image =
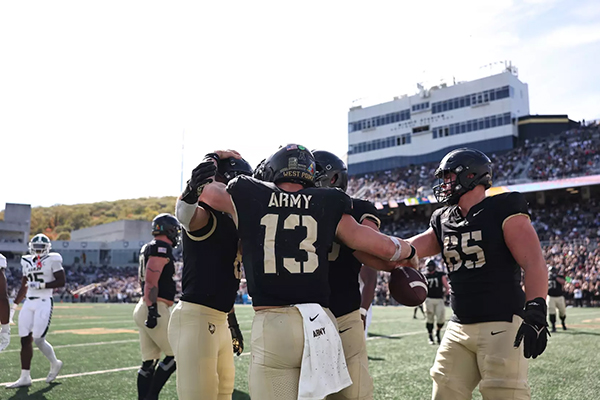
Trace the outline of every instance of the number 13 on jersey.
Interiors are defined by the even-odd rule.
[[[307,254],[307,261],[297,261],[292,257],[283,257],[283,266],[291,273],[313,273],[318,267],[318,257],[314,245],[317,239],[317,222],[311,215],[303,215],[291,214],[284,220],[283,227],[284,230],[293,230],[297,227],[301,226],[305,227],[307,232],[306,237],[299,243],[299,249]],[[265,227],[264,252],[264,272],[267,274],[277,274],[275,251],[275,244],[277,240],[277,227],[279,219],[279,215],[275,214],[267,214],[261,220],[261,225]]]

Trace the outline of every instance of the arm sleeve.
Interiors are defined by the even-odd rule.
[[[358,201],[353,198],[353,204],[355,208],[359,208],[360,203],[360,208],[358,217],[358,222],[361,223],[366,219],[371,221],[376,224],[379,229],[381,226],[381,221],[378,216],[378,212],[372,202],[362,200]]]
[[[187,235],[191,239],[195,241],[201,241],[209,238],[213,234],[216,229],[217,225],[217,220],[214,213],[214,210],[206,204],[202,202],[198,204],[205,209],[209,214],[209,219],[206,225],[200,229],[195,231],[189,232],[185,229],[184,234]]]
[[[500,207],[499,214],[500,212],[500,219],[502,222],[502,227],[506,221],[514,216],[520,215],[524,215],[530,218],[530,214],[528,210],[528,204],[523,194],[516,192],[509,193],[503,201],[503,207]]]
[[[153,244],[149,246],[149,257],[153,257],[170,258],[170,254],[172,253],[172,249],[168,246],[166,244],[160,243],[153,243]]]

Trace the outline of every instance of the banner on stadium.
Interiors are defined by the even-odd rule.
[[[503,193],[515,191],[523,193],[544,191],[576,187],[596,185],[600,184],[600,175],[593,175],[589,176],[585,176],[548,181],[532,182],[520,184],[497,186],[492,187],[486,191],[487,196],[492,196]],[[433,194],[425,197],[415,197],[405,198],[402,202],[406,206],[412,206],[424,204],[429,204],[438,203]]]

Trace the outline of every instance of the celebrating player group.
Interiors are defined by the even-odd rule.
[[[346,195],[348,176],[344,161],[324,150],[311,151],[296,143],[279,148],[253,169],[237,151],[225,150],[208,153],[194,170],[177,202],[174,215],[160,214],[152,221],[154,239],[143,247],[140,256],[139,277],[144,293],[133,314],[139,329],[142,363],[137,376],[138,399],[157,399],[164,384],[176,370],[178,399],[231,400],[235,378],[234,354],[242,355],[245,341],[252,343],[248,382],[251,399],[261,400],[316,399],[373,400],[373,381],[369,373],[365,336],[377,271],[392,271],[398,268],[419,268],[419,258],[440,255],[448,275],[438,270],[436,262],[429,258],[426,277],[421,277],[431,287],[425,306],[429,342],[440,344],[431,371],[433,400],[470,399],[477,384],[484,399],[531,399],[527,377],[528,359],[542,355],[547,343],[546,298],[548,291],[548,272],[524,197],[518,192],[485,197],[492,180],[491,160],[480,151],[464,148],[451,151],[441,161],[434,175],[439,181],[433,192],[443,207],[433,212],[428,230],[407,240],[379,233],[380,221],[373,203]],[[53,381],[62,365],[44,338],[50,321],[52,288],[65,284],[59,254],[48,253],[49,246],[34,246],[32,256],[23,257],[23,285],[16,300],[28,296],[20,316],[23,374],[13,387],[30,385],[29,366],[32,339],[52,364],[47,381]],[[250,339],[242,336],[233,307],[243,270],[254,312]],[[182,296],[175,306],[174,258],[173,247],[183,244]],[[444,296],[449,294],[453,314],[442,337],[441,330],[445,322]],[[6,342],[4,308],[0,302],[0,346]],[[434,340],[434,316],[437,327]]]

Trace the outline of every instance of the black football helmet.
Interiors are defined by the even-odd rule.
[[[257,166],[254,170],[252,176],[257,179],[262,180],[263,171],[264,169],[264,165],[266,161],[266,159],[263,159]]]
[[[431,273],[436,271],[437,267],[435,260],[431,259],[429,259],[426,263],[427,270]]]
[[[558,269],[556,267],[552,266],[548,266],[548,270],[550,274],[554,275],[558,273]]]
[[[462,195],[479,185],[483,185],[487,189],[492,186],[492,164],[490,159],[482,152],[474,149],[466,148],[460,148],[451,151],[443,158],[435,172],[435,177],[438,178],[438,185],[433,187],[433,191],[438,202],[444,202],[451,205],[457,204]],[[457,176],[451,181],[444,181],[444,177],[449,173],[453,173]]]
[[[228,183],[232,179],[239,175],[252,175],[253,170],[249,163],[243,159],[238,159],[231,157],[230,158],[220,159],[217,165],[216,180],[223,183]]]
[[[308,149],[303,146],[295,144],[289,144],[282,147],[260,164],[254,172],[254,177],[263,181],[276,183],[285,182],[297,183],[307,187],[311,187],[315,185],[315,180],[316,164],[314,156]]]
[[[348,174],[346,164],[341,159],[331,152],[319,150],[315,150],[312,152],[316,161],[316,167],[315,186],[320,187],[335,187],[340,189],[346,191],[348,183]]]
[[[181,227],[179,221],[172,215],[167,213],[163,213],[158,215],[153,219],[152,224],[152,235],[155,236],[163,234],[171,241],[173,247],[177,247],[180,241]]]

